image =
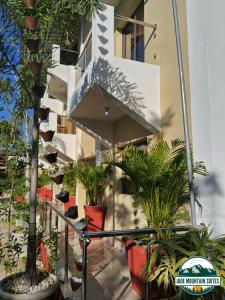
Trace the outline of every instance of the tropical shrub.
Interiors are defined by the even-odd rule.
[[[214,267],[218,276],[221,278],[221,287],[216,287],[213,291],[206,295],[204,295],[204,299],[224,299],[225,295],[224,285],[225,287],[225,237],[224,235],[212,238],[212,232],[206,226],[200,230],[191,227],[185,234],[175,234],[171,232],[169,233],[164,233],[159,230],[160,239],[149,242],[149,246],[154,245],[153,249],[154,249],[150,260],[147,266],[148,276],[148,280],[152,281],[156,280],[159,287],[164,288],[166,292],[171,287],[177,291],[176,297],[172,299],[196,299],[196,297],[192,297],[176,287],[175,284],[175,278],[178,274],[180,266],[188,259],[193,257],[200,256],[210,260]]]
[[[187,219],[188,215],[184,208],[181,210],[182,206],[189,201],[188,177],[186,163],[186,153],[184,143],[178,140],[171,141],[171,146],[166,142],[162,140],[159,140],[152,145],[149,151],[143,151],[133,146],[125,148],[122,154],[122,160],[116,160],[109,163],[120,168],[129,176],[129,177],[135,186],[135,204],[141,208],[147,220],[148,226],[157,227],[171,226],[177,221],[181,219]],[[197,163],[194,168],[194,171],[202,174],[206,174],[204,167],[202,163]]]
[[[86,190],[89,201],[89,205],[97,205],[102,199],[104,192],[106,188],[110,183],[111,168],[108,164],[107,166],[101,165],[95,166],[87,165],[77,166],[77,176],[78,180],[82,183]]]

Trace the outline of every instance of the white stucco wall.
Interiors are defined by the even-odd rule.
[[[225,139],[224,135],[225,123],[225,61],[224,57],[225,51],[225,39],[224,35],[225,29],[225,17],[224,19],[225,4],[225,0],[206,0],[202,1],[198,0],[186,0],[187,10],[188,44],[189,62],[192,124],[192,128],[194,159],[203,161],[210,172],[211,176],[199,179],[200,200],[204,206],[203,213],[199,218],[199,222],[210,224],[214,227],[214,234],[221,234],[225,232],[225,162],[224,158],[225,148]]]

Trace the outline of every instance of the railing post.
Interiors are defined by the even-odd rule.
[[[56,263],[58,251],[58,216],[56,213],[55,222],[55,226],[57,234],[56,242],[55,249],[55,270],[56,268]]]
[[[64,280],[66,283],[68,280],[68,224],[66,224],[65,227],[65,262],[64,269],[65,273]]]
[[[82,280],[82,300],[86,300],[87,298],[87,249],[88,243],[87,239],[84,239],[83,242],[83,253],[82,262],[83,264],[82,277],[83,275]]]
[[[146,283],[146,300],[151,300],[151,283],[152,282],[148,281]],[[150,260],[150,248],[148,244],[146,246],[146,254],[147,262],[151,261]]]
[[[49,220],[49,233],[51,233],[52,225],[52,210],[50,207]]]

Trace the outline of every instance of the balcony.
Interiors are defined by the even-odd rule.
[[[91,39],[83,52],[86,56],[86,62],[80,69],[80,61],[77,66],[75,74],[75,80],[76,84],[72,94],[68,99],[67,106],[67,115],[74,120],[79,127],[96,138],[106,146],[109,147],[119,143],[153,134],[160,130],[160,71],[158,66],[114,56],[114,8],[105,4],[102,10],[92,19],[92,30]]]
[[[54,65],[54,67],[49,69],[48,72],[52,75],[49,75],[48,82],[48,93],[50,96],[60,100],[62,103],[66,104],[69,91],[71,84],[74,86],[74,82],[73,80],[75,71],[74,70],[74,66],[66,65],[62,64],[60,59],[60,55],[61,51],[59,46],[57,45],[53,45],[52,54],[52,58]]]

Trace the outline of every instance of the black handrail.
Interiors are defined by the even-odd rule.
[[[158,228],[154,228],[134,229],[118,230],[108,231],[88,232],[83,233],[81,237],[84,239],[86,239],[98,237],[104,238],[105,237],[109,237],[128,236],[132,235],[151,234],[156,233],[160,231],[164,232],[168,231],[177,232],[186,232],[189,228],[190,227],[182,226],[178,226],[176,227],[164,228],[156,229]]]
[[[186,226],[178,226],[163,228],[152,228],[136,229],[114,230],[109,231],[87,232],[83,232],[77,229],[73,223],[66,217],[55,207],[52,204],[48,203],[47,204],[50,208],[55,211],[57,215],[61,217],[66,223],[67,229],[69,224],[72,228],[79,236],[79,237],[83,242],[83,251],[82,258],[83,256],[82,262],[83,266],[82,267],[82,300],[87,300],[87,248],[89,243],[89,239],[98,237],[102,238],[109,237],[118,237],[139,235],[148,234],[148,235],[160,232],[172,231],[173,232],[186,232],[191,228]],[[146,294],[146,300],[151,300],[151,283],[147,281]],[[146,254],[149,258],[149,247],[146,247]],[[65,265],[65,269],[68,269],[68,261]],[[68,228],[66,232],[68,236]],[[68,238],[66,237],[67,242],[68,244]],[[65,278],[68,279],[66,274]]]

